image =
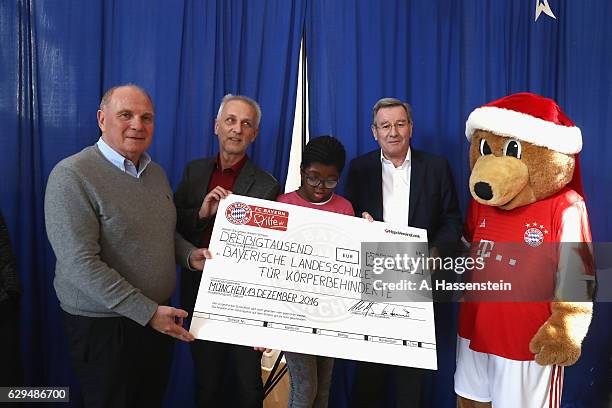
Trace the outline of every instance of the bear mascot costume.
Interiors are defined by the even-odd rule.
[[[483,270],[472,270],[469,282],[497,281],[511,283],[512,290],[495,293],[480,288],[482,297],[464,295],[459,317],[455,387],[459,407],[526,408],[560,407],[563,379],[563,367],[574,364],[580,356],[582,342],[588,330],[592,313],[593,262],[590,230],[582,188],[578,157],[582,144],[581,132],[553,100],[530,93],[518,93],[497,100],[474,110],[466,121],[466,135],[470,143],[469,157],[471,170],[469,186],[472,197],[466,219],[465,236],[473,256],[483,259]]]

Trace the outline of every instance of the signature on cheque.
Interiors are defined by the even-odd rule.
[[[360,300],[348,309],[349,313],[365,316],[372,316],[386,318],[392,318],[396,317],[401,318],[410,318],[410,312],[407,308],[402,306],[368,301]]]

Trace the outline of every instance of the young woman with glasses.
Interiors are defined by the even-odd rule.
[[[348,200],[333,193],[345,163],[345,150],[342,144],[332,136],[322,136],[313,139],[305,146],[300,167],[301,177],[301,185],[298,190],[278,196],[277,201],[325,211],[354,216],[354,212],[352,206]],[[334,358],[287,352],[285,354],[290,376],[291,388],[288,404],[289,408],[307,407],[322,408],[327,408]]]

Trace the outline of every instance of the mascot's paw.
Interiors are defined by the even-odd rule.
[[[581,345],[575,343],[566,336],[561,334],[559,329],[547,322],[539,330],[529,344],[530,351],[535,354],[535,361],[541,365],[557,365],[566,366],[574,364],[580,356],[581,352]]]
[[[592,303],[584,303],[556,302],[552,304],[552,312],[551,316],[538,331],[529,344],[530,351],[535,354],[535,361],[541,365],[555,365],[568,366],[574,364],[580,356],[581,352],[581,344],[588,330],[592,314]]]

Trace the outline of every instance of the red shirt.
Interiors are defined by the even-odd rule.
[[[240,171],[248,159],[246,155],[239,161],[232,166],[226,169],[222,169],[219,163],[219,155],[217,155],[216,164],[210,179],[207,191],[209,192],[213,190],[215,187],[220,186],[230,191],[233,187]]]
[[[341,196],[333,194],[330,200],[323,204],[317,204],[309,202],[300,196],[296,191],[289,193],[280,195],[277,199],[278,202],[286,203],[300,206],[347,215],[354,216],[354,211],[350,202]]]
[[[215,187],[220,186],[227,190],[232,190],[236,180],[242,168],[247,161],[247,157],[246,155],[239,161],[229,168],[223,169],[221,168],[219,155],[217,155],[215,166],[208,185],[207,192],[212,191]],[[214,223],[210,223],[210,225],[203,233],[200,247],[208,247],[209,245]]]
[[[469,208],[466,223],[466,238],[472,242],[473,256],[485,256],[485,268],[472,274],[471,282],[498,281],[501,276],[504,281],[513,283],[513,293],[499,294],[500,300],[519,300],[512,302],[466,302],[461,304],[459,319],[459,336],[470,340],[470,349],[520,361],[529,361],[535,359],[528,347],[530,341],[541,326],[551,316],[550,301],[527,302],[521,293],[514,292],[518,288],[525,288],[534,299],[554,298],[558,260],[558,247],[552,244],[564,241],[591,242],[590,229],[584,201],[575,191],[565,188],[557,194],[529,205],[508,211],[480,204],[473,199]]]

